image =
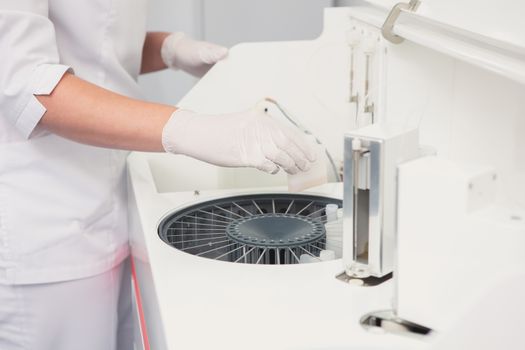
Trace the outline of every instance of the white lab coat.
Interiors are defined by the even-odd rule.
[[[39,130],[36,125],[46,111],[33,94],[50,94],[68,68],[83,79],[128,96],[140,96],[136,80],[140,69],[141,55],[145,34],[146,0],[0,0],[0,284],[27,284],[56,282],[92,276],[109,270],[119,264],[128,254],[125,179],[125,152],[82,145]]]

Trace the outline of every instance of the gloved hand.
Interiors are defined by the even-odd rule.
[[[214,44],[206,42],[194,40],[188,37],[183,33],[179,32],[175,32],[165,38],[161,47],[161,56],[164,63],[169,67],[175,69],[180,69],[197,77],[202,77],[214,64],[227,56],[228,52],[227,48]]]
[[[220,115],[204,115],[181,109],[175,111],[163,129],[162,142],[166,151],[177,154],[183,154],[216,165],[228,167],[253,167],[266,172],[274,174],[278,172],[280,167],[290,174],[308,170],[311,162],[316,161],[316,154],[314,149],[299,131],[282,124],[266,113],[263,105],[259,104],[255,107],[244,112]]]

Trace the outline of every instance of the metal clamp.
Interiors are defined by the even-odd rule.
[[[386,19],[381,29],[382,34],[385,39],[395,44],[403,43],[404,38],[394,34],[393,31],[394,26],[403,9],[404,10],[413,12],[416,11],[420,4],[420,0],[410,0],[409,3],[397,3],[392,9]]]

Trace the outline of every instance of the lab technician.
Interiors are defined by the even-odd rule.
[[[136,81],[138,75],[170,67],[201,76],[216,62],[227,56],[227,49],[210,43],[195,41],[180,33],[145,33],[146,0],[0,0],[0,350],[88,350],[132,349],[131,339],[129,278],[125,180],[125,150],[164,151],[186,155],[221,166],[252,167],[271,173],[281,168],[290,173],[307,169],[315,157],[299,133],[280,125],[261,111],[255,109],[226,115],[205,115],[171,106],[142,101]]]

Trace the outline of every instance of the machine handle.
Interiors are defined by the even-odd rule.
[[[404,10],[414,12],[417,10],[420,4],[420,0],[410,0],[409,3],[398,3],[392,8],[383,25],[381,29],[382,34],[385,39],[395,44],[401,44],[405,39],[393,33],[393,29],[396,22],[403,9]]]

